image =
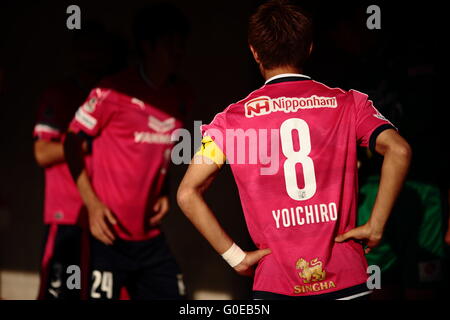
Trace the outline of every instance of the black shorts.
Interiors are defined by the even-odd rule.
[[[44,249],[41,266],[40,279],[39,300],[48,300],[69,299],[76,300],[88,298],[89,271],[88,267],[89,263],[89,231],[77,225],[46,224],[44,243]]]
[[[263,291],[253,291],[253,300],[282,300],[313,301],[336,300],[368,300],[371,291],[367,288],[367,284],[362,284],[351,287],[337,291],[323,294],[306,296],[290,296]]]
[[[164,236],[160,235],[153,239],[142,241],[128,241],[116,239],[113,245],[107,246],[91,236],[91,268],[92,272],[90,292],[90,299],[97,300],[118,300],[122,296],[124,287],[131,300],[176,300],[183,299],[185,295],[184,285],[181,272],[165,240]]]

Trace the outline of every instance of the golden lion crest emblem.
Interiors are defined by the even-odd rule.
[[[301,271],[297,274],[303,279],[304,284],[305,283],[315,282],[324,280],[326,276],[326,272],[323,269],[323,263],[317,258],[313,259],[309,262],[302,258],[300,258],[296,263],[296,269],[298,269]]]

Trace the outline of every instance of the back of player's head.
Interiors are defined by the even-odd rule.
[[[141,45],[143,41],[147,42],[150,46],[154,46],[160,40],[166,37],[179,36],[182,38],[186,38],[189,32],[190,27],[187,19],[183,13],[176,7],[168,3],[158,3],[146,7],[138,11],[134,17],[133,26],[133,30],[134,39],[136,43],[138,51],[142,50]]]
[[[312,24],[311,20],[304,14],[300,8],[285,1],[281,0],[272,0],[260,6],[250,19],[248,33],[248,42],[256,52],[263,69],[271,69],[284,66],[291,66],[301,68],[309,55],[313,37]]]

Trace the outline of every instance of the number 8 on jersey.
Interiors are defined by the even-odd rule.
[[[316,191],[316,180],[313,160],[309,156],[311,149],[311,144],[310,133],[308,125],[304,120],[297,118],[292,118],[283,122],[280,128],[280,132],[282,151],[287,160],[284,163],[284,172],[287,194],[293,199],[298,201],[307,200],[313,197]],[[299,163],[303,166],[304,188],[299,188],[298,185],[296,170],[296,165]],[[293,139],[292,133],[295,129],[298,132],[300,147],[298,151],[294,150]]]

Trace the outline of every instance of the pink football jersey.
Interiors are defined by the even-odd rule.
[[[40,103],[38,117],[33,133],[35,139],[59,142],[63,141],[66,132],[74,113],[87,96],[88,92],[80,87],[76,82],[68,80],[46,90],[40,99]],[[44,212],[44,223],[73,224],[79,222],[79,215],[83,203],[78,191],[65,162],[61,162],[45,168],[45,189]],[[89,165],[89,156],[86,156],[85,160],[87,168]]]
[[[202,135],[211,136],[227,157],[237,184],[246,221],[251,237],[258,248],[270,248],[273,252],[261,260],[257,268],[254,280],[254,290],[293,296],[324,294],[364,284],[367,279],[367,265],[361,244],[354,241],[335,243],[334,237],[355,227],[357,210],[357,146],[374,146],[377,135],[384,130],[393,127],[374,107],[366,95],[353,90],[345,91],[328,87],[301,75],[284,75],[275,77],[243,100],[229,106],[208,125],[202,126]]]
[[[155,202],[161,193],[169,163],[172,146],[171,135],[174,131],[182,126],[182,110],[187,100],[184,89],[179,86],[173,85],[165,89],[155,90],[146,84],[136,68],[131,68],[119,74],[106,79],[96,88],[92,90],[85,103],[78,110],[70,126],[71,130],[75,132],[81,131],[90,136],[94,137],[92,151],[92,185],[100,200],[109,207],[119,220],[114,227],[118,236],[125,240],[145,240],[156,236],[161,233],[159,227],[150,227],[149,218],[154,215],[153,208]]]

